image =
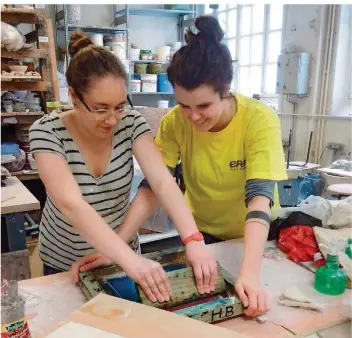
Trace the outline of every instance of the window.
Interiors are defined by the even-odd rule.
[[[281,42],[283,18],[283,5],[279,4],[269,5],[259,4],[257,5],[220,5],[218,10],[214,11],[205,4],[205,14],[212,14],[217,17],[225,33],[225,42],[228,46],[234,61],[235,71],[235,77],[231,87],[235,90],[246,95],[261,94],[277,97],[275,93],[276,89],[277,58],[280,53],[281,47]]]
[[[330,112],[331,115],[352,116],[352,64],[351,60],[352,46],[352,5],[346,5],[344,4],[340,6],[340,11],[337,15],[339,18],[336,25],[336,32],[337,30],[335,45],[336,43],[335,56],[334,54],[331,61],[333,72],[331,73],[332,81],[332,104]]]

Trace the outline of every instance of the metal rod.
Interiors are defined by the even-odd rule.
[[[290,158],[291,146],[292,133],[292,129],[290,129],[289,136],[288,146],[287,155],[287,162],[286,169],[290,168],[289,167]]]

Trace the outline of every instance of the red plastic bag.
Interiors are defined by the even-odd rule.
[[[309,226],[297,225],[284,229],[280,231],[279,238],[277,246],[284,252],[288,254],[289,259],[295,262],[301,262],[314,261],[314,255],[319,252],[319,248],[313,231],[313,228]],[[316,262],[319,266],[322,262],[317,261]]]

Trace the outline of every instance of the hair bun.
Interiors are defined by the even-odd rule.
[[[196,19],[195,25],[198,30],[200,35],[206,38],[210,38],[214,39],[219,42],[222,40],[225,34],[220,25],[218,20],[215,17],[211,16],[201,16]]]
[[[78,51],[82,49],[91,45],[94,45],[93,41],[88,37],[87,37],[83,34],[82,30],[77,30],[71,34],[69,44],[68,50],[70,57],[72,57],[77,54]]]

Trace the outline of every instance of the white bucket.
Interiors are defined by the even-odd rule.
[[[116,33],[112,34],[112,42],[124,42],[125,40],[125,32],[114,32]]]
[[[157,82],[157,74],[141,74],[141,80],[144,81],[148,81]]]
[[[103,47],[104,46],[103,35],[104,34],[98,33],[93,33],[92,35],[91,33],[91,38],[93,42],[95,45]]]
[[[131,73],[130,72],[130,65],[129,60],[120,60],[124,67],[127,74]]]
[[[157,92],[157,82],[155,81],[151,81],[143,80],[142,83],[142,92],[149,92],[149,93],[153,92]]]
[[[140,49],[131,49],[130,52],[130,59],[133,60],[139,60],[140,58]]]
[[[131,91],[134,92],[140,92],[141,90],[141,80],[131,80],[130,83],[131,87]]]
[[[119,58],[121,60],[123,60],[127,58],[126,47],[126,42],[112,42],[112,51],[114,52],[115,56]]]
[[[157,60],[158,61],[169,61],[170,59],[170,55],[171,47],[169,46],[159,46],[156,48]]]
[[[158,108],[168,108],[169,106],[169,101],[165,100],[159,100],[158,103]]]

